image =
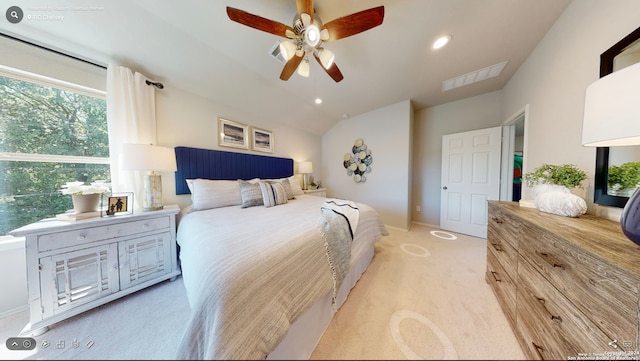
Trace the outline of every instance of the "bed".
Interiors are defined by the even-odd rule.
[[[293,159],[281,158],[176,146],[178,169],[176,173],[176,193],[181,194],[191,193],[192,204],[181,211],[177,234],[183,278],[191,310],[191,316],[177,354],[179,359],[308,359],[333,317],[373,258],[375,242],[388,233],[375,210],[366,204],[340,199],[327,199],[303,194],[293,172]]]

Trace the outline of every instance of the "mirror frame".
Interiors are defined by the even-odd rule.
[[[596,165],[594,179],[594,203],[604,205],[623,208],[628,201],[629,197],[611,195],[607,193],[608,187],[609,147],[596,147]],[[601,78],[613,72],[614,58],[618,55],[628,46],[640,38],[640,27],[639,27],[606,51],[601,54],[600,59],[600,78]]]

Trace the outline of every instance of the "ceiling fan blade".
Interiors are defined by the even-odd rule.
[[[341,72],[335,63],[334,61],[331,66],[327,69],[325,69],[320,60],[320,59],[317,54],[314,53],[314,56],[317,62],[321,65],[320,67],[325,70],[330,77],[336,82],[340,82],[344,78]]]
[[[324,25],[322,29],[327,29],[329,33],[329,37],[326,41],[333,41],[351,36],[367,30],[382,24],[384,16],[384,6],[380,6],[378,7],[365,10],[332,20]]]
[[[305,13],[309,15],[311,19],[310,20],[311,24],[313,22],[314,14],[313,4],[313,0],[296,0],[296,4],[298,12],[298,16],[302,18],[302,14]]]
[[[291,76],[296,70],[303,59],[305,54],[304,50],[301,52],[296,52],[294,56],[288,60],[288,61],[285,65],[281,73],[280,78],[282,80],[288,80]]]
[[[230,7],[227,7],[227,12],[229,19],[244,25],[269,33],[284,37],[288,37],[286,31],[290,31],[292,35],[294,32],[292,28],[284,24],[252,14],[242,10]]]

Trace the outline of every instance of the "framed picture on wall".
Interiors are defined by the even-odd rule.
[[[270,131],[254,127],[251,127],[252,143],[252,150],[264,152],[273,153],[274,149],[274,140],[273,133]]]
[[[248,127],[247,125],[234,121],[222,118],[218,118],[219,145],[222,146],[238,148],[244,149],[248,149],[249,140]]]

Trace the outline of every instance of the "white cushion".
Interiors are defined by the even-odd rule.
[[[239,187],[237,181],[225,180],[211,180],[197,178],[199,179],[187,179],[187,184],[191,192],[192,210],[201,210],[242,204],[242,200]]]
[[[288,177],[292,192],[294,196],[303,195],[305,194],[301,188],[300,183],[297,178],[294,177],[296,176],[294,176]]]

